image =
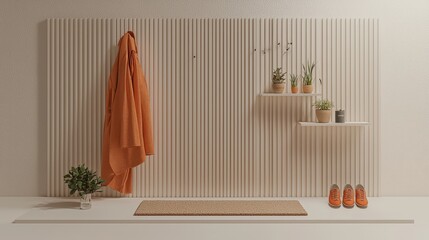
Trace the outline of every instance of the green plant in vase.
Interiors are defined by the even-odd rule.
[[[64,175],[64,182],[68,187],[70,191],[70,195],[78,193],[81,199],[81,209],[87,209],[91,208],[91,194],[97,192],[102,192],[98,189],[100,189],[104,180],[97,176],[96,172],[90,170],[83,164],[76,167],[72,167],[66,175]]]
[[[273,71],[272,80],[273,84],[272,85],[273,92],[278,93],[283,93],[285,88],[285,84],[286,78],[285,79],[286,72],[283,73],[281,68],[277,68]]]
[[[313,72],[315,68],[315,63],[308,62],[308,63],[304,65],[304,64],[302,65],[304,73],[303,74],[302,80],[303,84],[303,92],[306,93],[312,93],[313,91]]]
[[[318,120],[318,122],[322,123],[326,123],[330,122],[331,116],[332,115],[331,110],[334,106],[332,102],[327,99],[320,99],[322,100],[318,100],[312,105],[315,107],[316,111],[316,116]]]
[[[295,74],[290,74],[291,91],[293,93],[298,93],[298,82],[300,77]]]

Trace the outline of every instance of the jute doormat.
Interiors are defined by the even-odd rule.
[[[215,200],[146,200],[141,203],[135,212],[134,216],[307,216],[307,213],[300,203],[295,200]]]

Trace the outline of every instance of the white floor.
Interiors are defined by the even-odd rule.
[[[172,239],[176,240],[185,239],[284,239],[360,239],[429,239],[429,198],[371,198],[369,209],[332,209],[327,206],[326,199],[310,198],[299,199],[304,207],[310,213],[308,217],[202,217],[133,217],[132,214],[142,199],[95,199],[93,208],[88,211],[82,211],[74,208],[78,207],[77,199],[36,198],[2,197],[0,201],[0,239],[93,239],[94,237],[106,239]],[[16,221],[22,223],[12,223]]]

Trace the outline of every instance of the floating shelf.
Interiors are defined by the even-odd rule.
[[[319,96],[322,94],[318,93],[263,93],[259,95],[263,97],[306,97],[315,96]]]
[[[337,123],[333,122],[327,123],[309,122],[299,122],[299,125],[303,127],[308,127],[312,126],[319,127],[337,127],[356,126],[365,126],[370,125],[369,122],[353,122]]]

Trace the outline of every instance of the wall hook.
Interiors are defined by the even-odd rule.
[[[268,52],[266,51],[271,51],[271,49],[269,48],[268,49],[264,49],[263,48],[262,53],[265,54]]]
[[[283,55],[287,54],[288,50],[289,52],[290,47],[292,44],[292,42],[288,42],[287,45],[286,51],[282,53],[284,54]]]

